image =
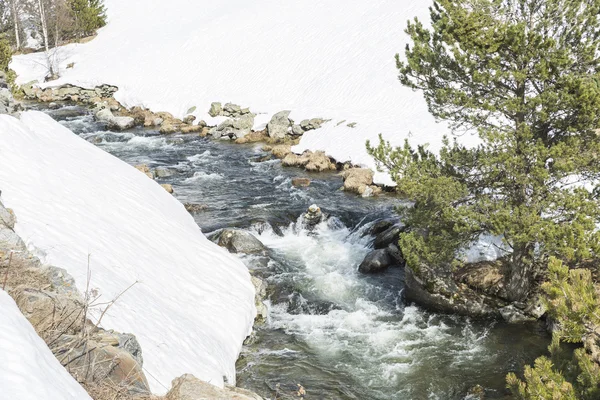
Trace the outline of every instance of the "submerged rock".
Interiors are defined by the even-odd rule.
[[[310,186],[311,182],[311,180],[307,178],[293,178],[292,181],[292,185],[295,187],[306,187]]]
[[[381,272],[385,270],[394,264],[394,261],[386,249],[376,249],[367,254],[365,258],[359,266],[359,272],[367,274]]]
[[[249,254],[262,253],[266,251],[266,247],[258,239],[248,232],[235,229],[224,229],[220,235],[218,245],[225,248],[232,253],[240,253]]]

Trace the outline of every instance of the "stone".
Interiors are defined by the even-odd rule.
[[[56,110],[60,108],[60,105],[59,104],[55,102],[51,102],[48,106],[48,108],[52,110]]]
[[[386,249],[388,253],[388,254],[394,261],[395,265],[397,265],[403,267],[405,266],[406,262],[403,256],[401,249],[397,245],[392,243]]]
[[[5,208],[3,204],[0,201],[0,224],[5,226],[10,229],[14,229],[14,227],[16,223],[16,217],[13,211],[10,209]]]
[[[302,136],[304,133],[304,131],[300,125],[298,125],[296,124],[292,126],[292,134],[295,136]]]
[[[369,235],[374,236],[376,236],[380,234],[395,225],[396,224],[392,221],[388,220],[381,220],[374,222],[369,228],[364,231],[363,236]]]
[[[126,350],[119,347],[119,341],[115,342],[113,335],[101,332],[94,335],[89,341],[79,336],[64,335],[55,343],[51,346],[51,350],[64,366],[78,382],[83,382],[87,384],[107,384],[113,387],[126,388],[129,394],[148,394],[150,390],[141,365],[136,361],[135,357]]]
[[[255,237],[251,234],[244,231],[233,229],[225,229],[221,234],[219,238],[218,245],[227,248],[228,251],[232,253],[240,253],[249,254],[264,253],[266,250],[265,246]]]
[[[154,175],[148,165],[144,164],[140,164],[133,167],[135,168],[146,175],[148,177],[151,179],[154,179]]]
[[[511,323],[520,323],[534,320],[536,319],[525,314],[524,312],[513,305],[508,305],[508,306],[500,308],[499,311],[502,317],[506,322]]]
[[[160,186],[168,192],[168,193],[173,194],[174,192],[174,190],[171,184],[161,184]]]
[[[263,400],[260,396],[245,389],[227,386],[222,389],[198,379],[190,374],[186,374],[173,380],[171,389],[167,394],[165,400],[254,400]]]
[[[284,159],[287,155],[291,153],[291,146],[288,144],[283,144],[279,145],[276,145],[271,148],[272,155],[279,159]]]
[[[310,186],[311,182],[311,180],[307,178],[293,178],[292,181],[292,185],[295,187],[306,187]]]
[[[112,117],[114,118],[107,123],[107,127],[110,129],[121,131],[133,128],[135,125],[135,121],[133,118],[129,117]]]
[[[175,171],[171,169],[164,167],[159,167],[154,170],[154,175],[158,178],[163,178],[173,176],[175,173]]]
[[[16,304],[34,328],[40,337],[47,342],[53,341],[62,335],[67,334],[75,335],[83,329],[84,319],[84,304],[81,297],[61,294],[31,288],[17,287],[11,294],[15,300]]]
[[[335,164],[331,160],[324,152],[320,151],[316,151],[309,156],[308,164],[305,164],[305,170],[313,172],[334,171],[337,169]]]
[[[44,272],[45,276],[50,280],[51,286],[50,290],[59,294],[60,295],[71,295],[75,297],[79,297],[80,295],[78,290],[74,279],[65,269],[57,267],[51,266],[44,267]]]
[[[238,117],[244,114],[242,111],[242,108],[238,105],[231,103],[226,103],[223,107],[221,114],[222,115],[230,117]]]
[[[183,119],[183,123],[186,124],[191,125],[196,119],[197,118],[193,115],[188,115]]]
[[[358,268],[359,272],[366,274],[371,274],[381,272],[385,270],[394,264],[394,260],[388,253],[387,249],[376,249],[367,254],[365,258],[361,263]]]
[[[307,230],[312,232],[316,227],[319,224],[327,219],[327,217],[316,204],[312,204],[308,209],[302,217],[302,227]]]
[[[344,183],[343,190],[351,192],[356,193],[360,195],[364,195],[369,189],[369,188],[373,183],[373,179],[374,173],[370,169],[362,168],[351,168],[341,173]]]
[[[377,235],[374,241],[374,249],[382,249],[387,248],[391,244],[397,244],[399,240],[399,235],[403,232],[403,228],[399,226],[392,226],[383,232]]]
[[[260,278],[255,276],[251,276],[252,283],[255,288],[255,304],[257,311],[257,315],[255,318],[255,322],[262,323],[267,321],[268,315],[268,309],[263,301],[266,300],[267,295],[266,293],[267,285],[266,281]]]
[[[208,209],[208,206],[202,204],[186,203],[185,202],[184,206],[186,210],[190,213],[197,213],[205,211]]]
[[[36,94],[39,90],[39,88],[37,88],[37,86],[39,82],[36,80],[29,82],[21,86],[21,90],[22,90],[26,98],[32,99],[36,98]]]
[[[248,114],[235,119],[229,119],[224,121],[215,128],[211,129],[210,134],[216,139],[224,137],[229,138],[235,140],[244,137],[250,133],[254,124],[254,115]]]
[[[222,104],[219,102],[213,102],[210,107],[209,114],[212,117],[216,117],[221,115],[222,111]]]
[[[270,138],[277,140],[283,140],[287,135],[292,122],[289,118],[291,111],[286,110],[275,114],[270,121],[267,126],[267,130]]]

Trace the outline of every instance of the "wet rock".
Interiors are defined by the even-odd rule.
[[[502,317],[506,322],[511,323],[520,323],[535,320],[533,317],[526,315],[524,311],[519,309],[513,305],[508,305],[508,306],[500,308],[499,311]]]
[[[457,284],[452,278],[452,268],[448,265],[438,265],[432,268],[422,263],[417,270],[407,265],[405,269],[405,289],[403,293],[407,301],[413,302],[425,308],[438,312],[453,313],[475,317],[501,318],[499,309],[508,305],[505,301],[476,291],[463,284]]]
[[[267,126],[267,130],[270,138],[277,140],[281,140],[285,139],[290,129],[292,122],[289,118],[291,111],[282,111],[274,115],[271,120]]]
[[[129,129],[135,126],[135,119],[131,117],[122,116],[118,117],[113,115],[112,111],[105,105],[103,105],[94,113],[95,117],[97,121],[101,122],[106,124],[108,129],[116,130],[120,131]]]
[[[391,244],[397,244],[399,240],[400,233],[403,233],[403,228],[399,226],[394,225],[384,231],[376,236],[374,243],[374,249],[382,249],[387,247]]]
[[[56,110],[60,108],[61,107],[58,103],[54,102],[51,102],[48,106],[48,108],[52,110]]]
[[[374,236],[376,236],[387,230],[396,224],[395,223],[395,222],[388,220],[379,220],[372,224],[369,228],[364,231],[363,236],[369,235]]]
[[[265,280],[255,276],[251,276],[251,280],[255,288],[255,304],[257,311],[257,315],[254,322],[261,323],[266,322],[268,317],[268,309],[264,303],[264,299],[265,301],[267,296],[266,292],[267,288],[267,284]]]
[[[185,203],[184,206],[187,211],[191,213],[197,213],[205,211],[208,209],[208,206],[207,206],[203,204]]]
[[[309,231],[313,231],[317,225],[324,221],[327,217],[315,203],[308,208],[307,212],[303,215],[302,222],[302,227]]]
[[[367,254],[365,258],[359,266],[359,272],[366,274],[371,274],[381,272],[385,270],[394,264],[394,259],[390,255],[386,249],[376,249]]]
[[[224,229],[219,238],[218,245],[225,248],[232,253],[240,253],[249,254],[264,253],[266,250],[265,246],[255,237],[251,234],[244,231],[233,229]]]
[[[221,115],[222,109],[222,104],[219,102],[213,102],[211,105],[209,112],[209,115],[212,117],[216,117]]]
[[[227,386],[222,389],[198,379],[190,374],[186,374],[173,380],[171,389],[166,396],[166,400],[253,400],[263,400],[261,397],[254,393],[241,388]]]
[[[406,262],[403,256],[401,249],[396,245],[392,243],[386,249],[390,257],[394,260],[396,266],[397,265],[403,267],[405,266]]]
[[[173,176],[175,173],[175,171],[171,169],[163,167],[159,167],[154,170],[154,175],[159,178],[163,178]]]
[[[293,178],[292,181],[292,185],[296,187],[306,187],[310,186],[311,182],[311,180],[307,178]]]

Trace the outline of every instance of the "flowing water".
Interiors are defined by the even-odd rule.
[[[238,363],[238,385],[251,389],[268,398],[298,398],[299,384],[306,390],[305,399],[465,399],[469,389],[479,384],[486,389],[486,398],[509,398],[504,388],[504,377],[508,371],[518,371],[545,351],[549,338],[538,324],[512,325],[491,321],[479,321],[427,312],[402,300],[403,271],[397,268],[373,277],[357,273],[357,267],[371,248],[373,238],[365,233],[371,223],[394,216],[392,208],[400,202],[392,197],[365,199],[340,191],[342,179],[335,174],[312,175],[297,169],[282,168],[279,161],[259,161],[265,154],[259,145],[235,145],[187,135],[160,136],[156,131],[139,129],[121,133],[109,132],[94,122],[88,110],[74,106],[66,106],[58,110],[43,110],[84,138],[132,165],[144,163],[153,168],[166,166],[173,174],[158,181],[173,184],[176,197],[185,203],[201,204],[206,208],[194,217],[205,233],[233,226],[252,231],[269,249],[269,256],[243,256],[246,265],[269,283],[269,317],[266,324],[256,327],[256,336],[245,347]],[[309,234],[297,225],[298,217],[314,202],[332,217],[318,226],[315,234]],[[291,183],[292,177],[308,177],[313,180],[309,188],[294,188]]]

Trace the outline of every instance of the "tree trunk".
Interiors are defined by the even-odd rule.
[[[49,50],[49,45],[48,30],[45,10],[43,2],[43,0],[38,0],[38,8],[40,19],[42,30],[42,35],[43,35],[45,51],[48,52]]]
[[[17,0],[12,0],[12,10],[15,33],[15,37],[16,45],[17,50],[20,50],[21,46],[20,36],[19,29],[19,15],[17,5]]]
[[[533,249],[533,245],[528,244],[515,245],[512,257],[511,268],[506,287],[508,298],[512,302],[525,300],[529,294],[533,285],[534,271],[533,256],[532,258]]]

